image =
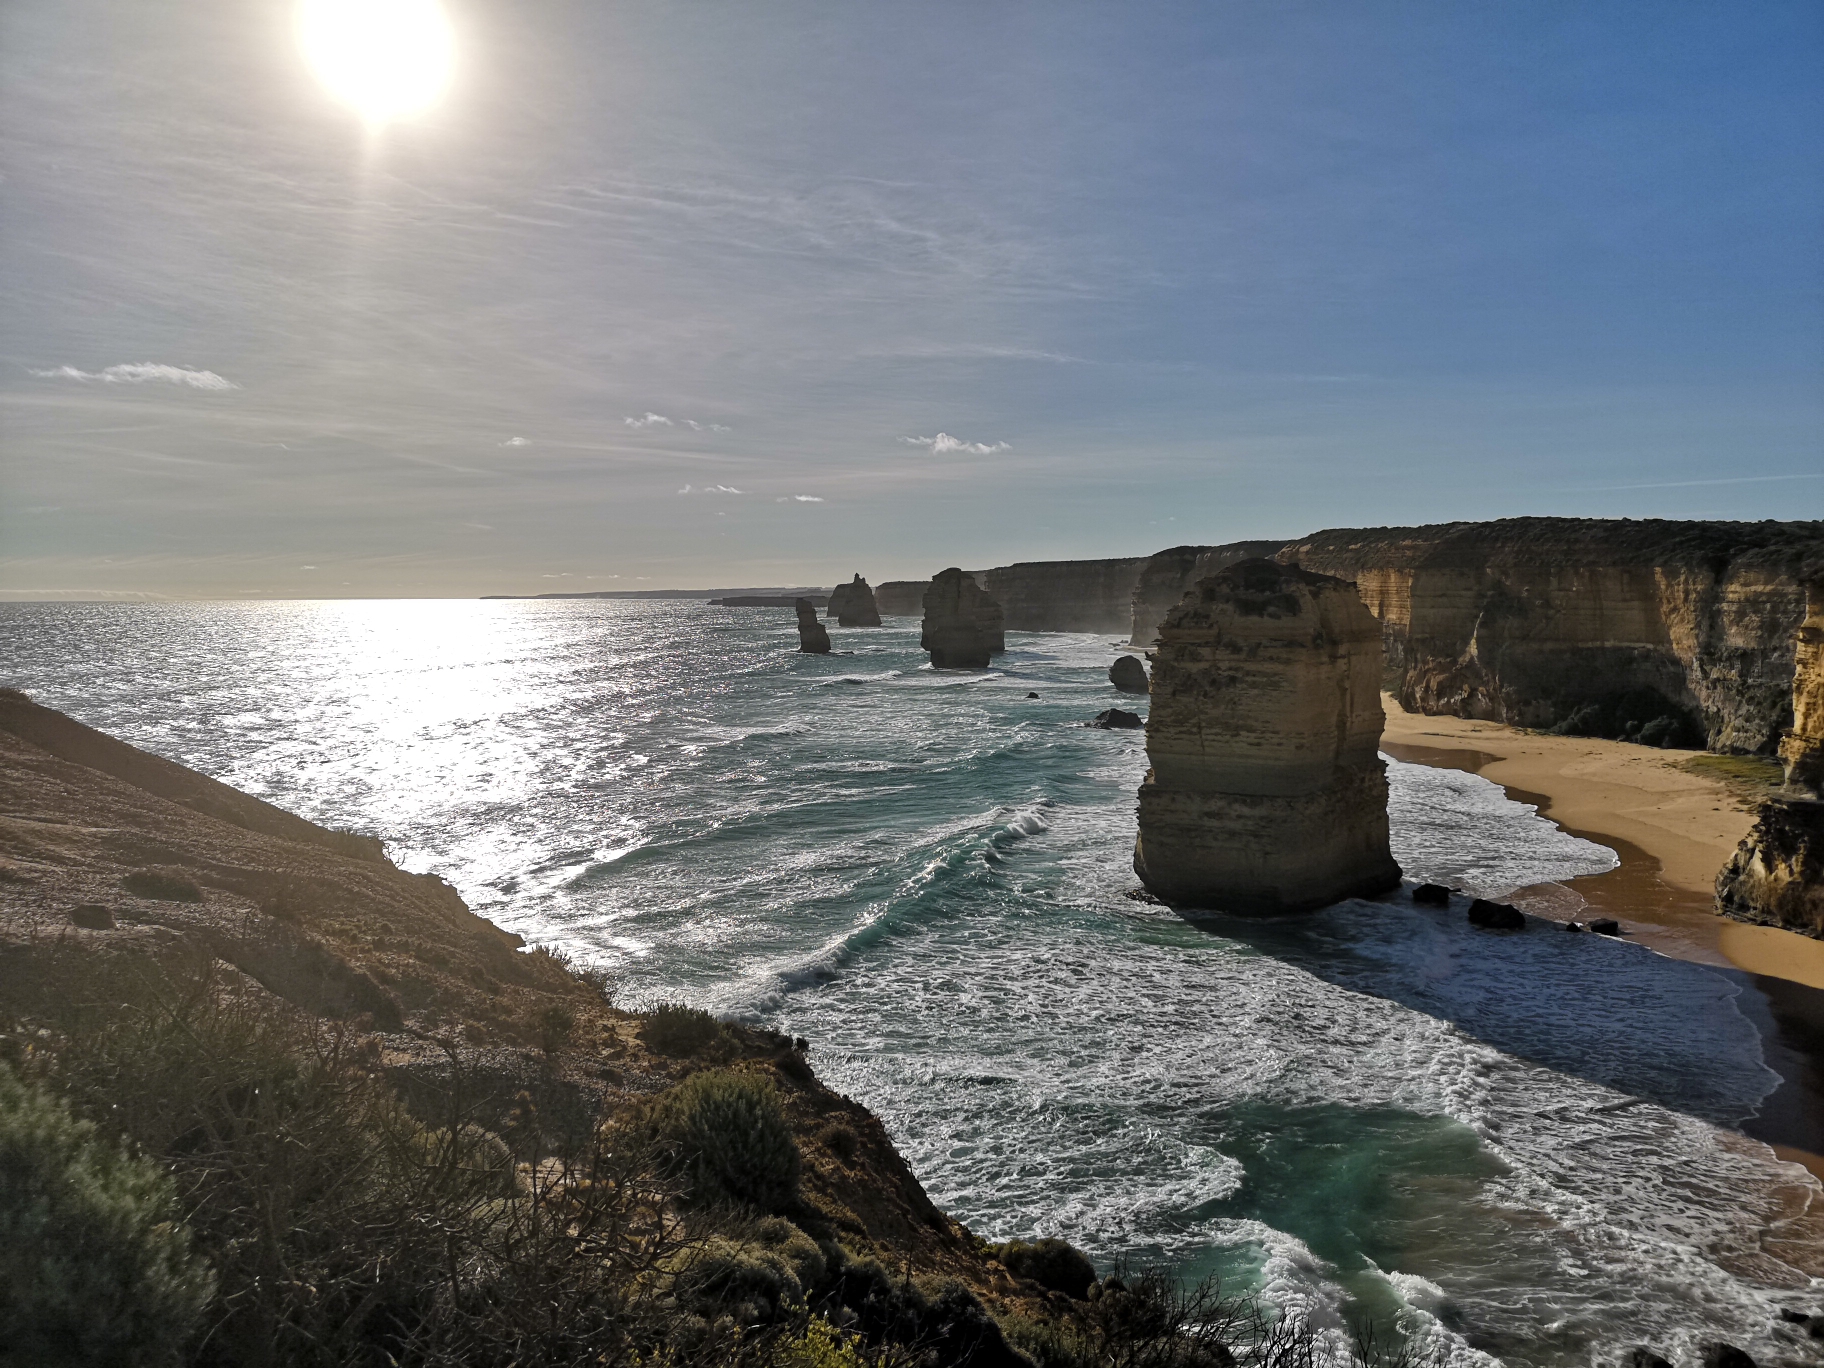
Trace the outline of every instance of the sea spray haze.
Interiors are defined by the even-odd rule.
[[[1774,1085],[1732,977],[1600,937],[1474,934],[1455,917],[1405,902],[1347,903],[1300,921],[1189,923],[1127,895],[1142,738],[1079,725],[1112,702],[1108,639],[1014,634],[991,671],[932,672],[910,621],[833,633],[830,657],[799,656],[790,612],[665,604],[360,602],[1,607],[4,678],[54,707],[322,821],[375,832],[408,867],[443,873],[475,907],[516,931],[613,969],[627,1001],[678,998],[809,1036],[822,1074],[881,1114],[938,1202],[991,1238],[1063,1234],[1103,1261],[1127,1255],[1261,1289],[1332,1328],[1371,1313],[1460,1363],[1591,1364],[1641,1341],[1687,1360],[1707,1338],[1763,1347],[1778,1305],[1800,1305],[1821,1256],[1814,1234],[1772,1224],[1811,1180],[1731,1130]],[[1444,878],[1488,894],[1613,867],[1613,853],[1561,832],[1474,775],[1390,764],[1394,854],[1410,876]]]

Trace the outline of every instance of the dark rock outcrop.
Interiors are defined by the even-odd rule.
[[[1762,804],[1755,824],[1717,878],[1717,911],[1736,920],[1779,927],[1824,939],[1824,800],[1800,797],[1776,797]]]
[[[1473,925],[1484,929],[1501,930],[1525,930],[1525,915],[1511,905],[1479,898],[1472,901],[1467,911],[1468,921]]]
[[[1447,907],[1450,901],[1451,891],[1448,887],[1435,883],[1421,883],[1414,888],[1411,895],[1414,904]]]
[[[1164,618],[1196,583],[1233,564],[1250,559],[1272,557],[1285,543],[1272,541],[1248,541],[1212,546],[1181,546],[1161,551],[1142,560],[1133,585],[1128,620],[1131,645],[1144,648],[1152,645]]]
[[[1119,691],[1144,695],[1149,691],[1150,683],[1144,666],[1138,658],[1131,655],[1123,655],[1112,663],[1108,672],[1111,684]]]
[[[1145,724],[1144,720],[1137,714],[1119,709],[1109,708],[1098,714],[1088,725],[1098,729],[1142,729]]]
[[[800,642],[799,651],[803,653],[829,653],[831,646],[828,631],[817,618],[816,607],[809,598],[799,598],[795,604]]]
[[[930,652],[934,668],[986,668],[992,656],[1005,650],[1001,606],[983,591],[971,576],[953,566],[934,577],[924,595],[921,646]]]
[[[1324,531],[1282,548],[1277,559],[1352,581],[1383,628],[1387,686],[1410,711],[1490,719],[1522,726],[1732,752],[1770,753],[1787,721],[1793,674],[1793,632],[1806,614],[1801,566],[1824,550],[1824,522],[1748,523],[1521,518],[1488,522]]]
[[[1161,624],[1154,662],[1146,745],[1152,766],[1140,790],[1135,869],[1150,892],[1171,903],[1249,915],[1314,909],[1350,896],[1373,896],[1397,886],[1401,874],[1389,851],[1386,771],[1377,751],[1384,720],[1379,691],[1379,628],[1348,583],[1257,558],[1237,564],[1199,582]]]
[[[1590,932],[1610,936],[1621,936],[1621,928],[1619,922],[1612,918],[1596,918],[1587,923],[1587,928]]]
[[[882,622],[873,591],[860,574],[856,574],[850,583],[838,585],[829,596],[826,616],[836,618],[840,627],[880,627]]]
[[[1130,625],[1134,587],[1146,558],[1025,562],[970,573],[983,590],[1003,606],[1006,626],[1018,631],[1126,632]]]

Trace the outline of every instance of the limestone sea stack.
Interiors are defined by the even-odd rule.
[[[1785,768],[1785,792],[1761,804],[1756,823],[1717,878],[1718,912],[1739,920],[1776,926],[1824,939],[1824,573],[1818,573],[1808,582],[1806,616],[1794,636],[1793,725],[1781,741],[1780,752]]]
[[[934,668],[987,668],[992,655],[1004,652],[1004,620],[1001,606],[981,590],[973,578],[957,567],[944,570],[932,579],[924,595],[921,646],[930,652]]]
[[[880,627],[882,622],[873,591],[865,579],[857,573],[850,583],[838,585],[830,594],[826,616],[836,618],[840,627]]]
[[[795,605],[800,642],[799,651],[803,653],[829,653],[831,649],[830,637],[826,629],[818,619],[816,606],[810,599],[801,597],[795,601]]]
[[[1385,767],[1377,752],[1385,719],[1380,700],[1380,627],[1348,582],[1267,560],[1250,558],[1197,582],[1160,624],[1145,741],[1152,766],[1140,790],[1135,869],[1148,890],[1168,903],[1249,916],[1313,910],[1350,896],[1374,896],[1397,886],[1401,871],[1390,854]]]

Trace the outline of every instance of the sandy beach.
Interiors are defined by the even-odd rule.
[[[1701,754],[1593,739],[1550,736],[1491,722],[1410,714],[1384,695],[1387,719],[1382,750],[1400,760],[1471,771],[1493,780],[1565,829],[1616,850],[1622,863],[1609,873],[1519,890],[1510,898],[1530,913],[1566,921],[1601,914],[1617,918],[1629,938],[1665,954],[1742,971],[1757,991],[1742,1001],[1762,1027],[1767,1062],[1787,1080],[1745,1130],[1824,1179],[1824,967],[1824,942],[1781,930],[1735,922],[1714,914],[1715,875],[1753,823],[1755,795],[1749,787],[1716,773],[1694,772],[1689,763]]]

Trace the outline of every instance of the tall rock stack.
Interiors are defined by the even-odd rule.
[[[1807,584],[1807,616],[1794,635],[1793,725],[1782,740],[1780,752],[1785,768],[1785,793],[1762,804],[1754,826],[1717,878],[1718,911],[1739,920],[1774,925],[1816,937],[1824,937],[1824,573],[1818,573]]]
[[[1312,910],[1351,896],[1373,896],[1397,886],[1401,871],[1390,855],[1385,768],[1377,753],[1385,716],[1379,698],[1381,629],[1349,583],[1261,558],[1231,566],[1195,584],[1159,627],[1145,740],[1152,765],[1140,790],[1135,868],[1148,890],[1172,904],[1250,916]]]
[[[818,619],[816,606],[810,599],[801,597],[794,602],[800,639],[799,652],[804,653],[830,653],[831,643],[827,630]]]
[[[873,591],[860,574],[856,574],[850,583],[836,586],[829,598],[826,616],[836,618],[840,627],[880,627],[882,622]]]
[[[954,566],[934,576],[924,595],[921,646],[930,653],[935,668],[987,668],[992,655],[1004,652],[1004,616],[1000,605],[981,590],[972,577]]]

